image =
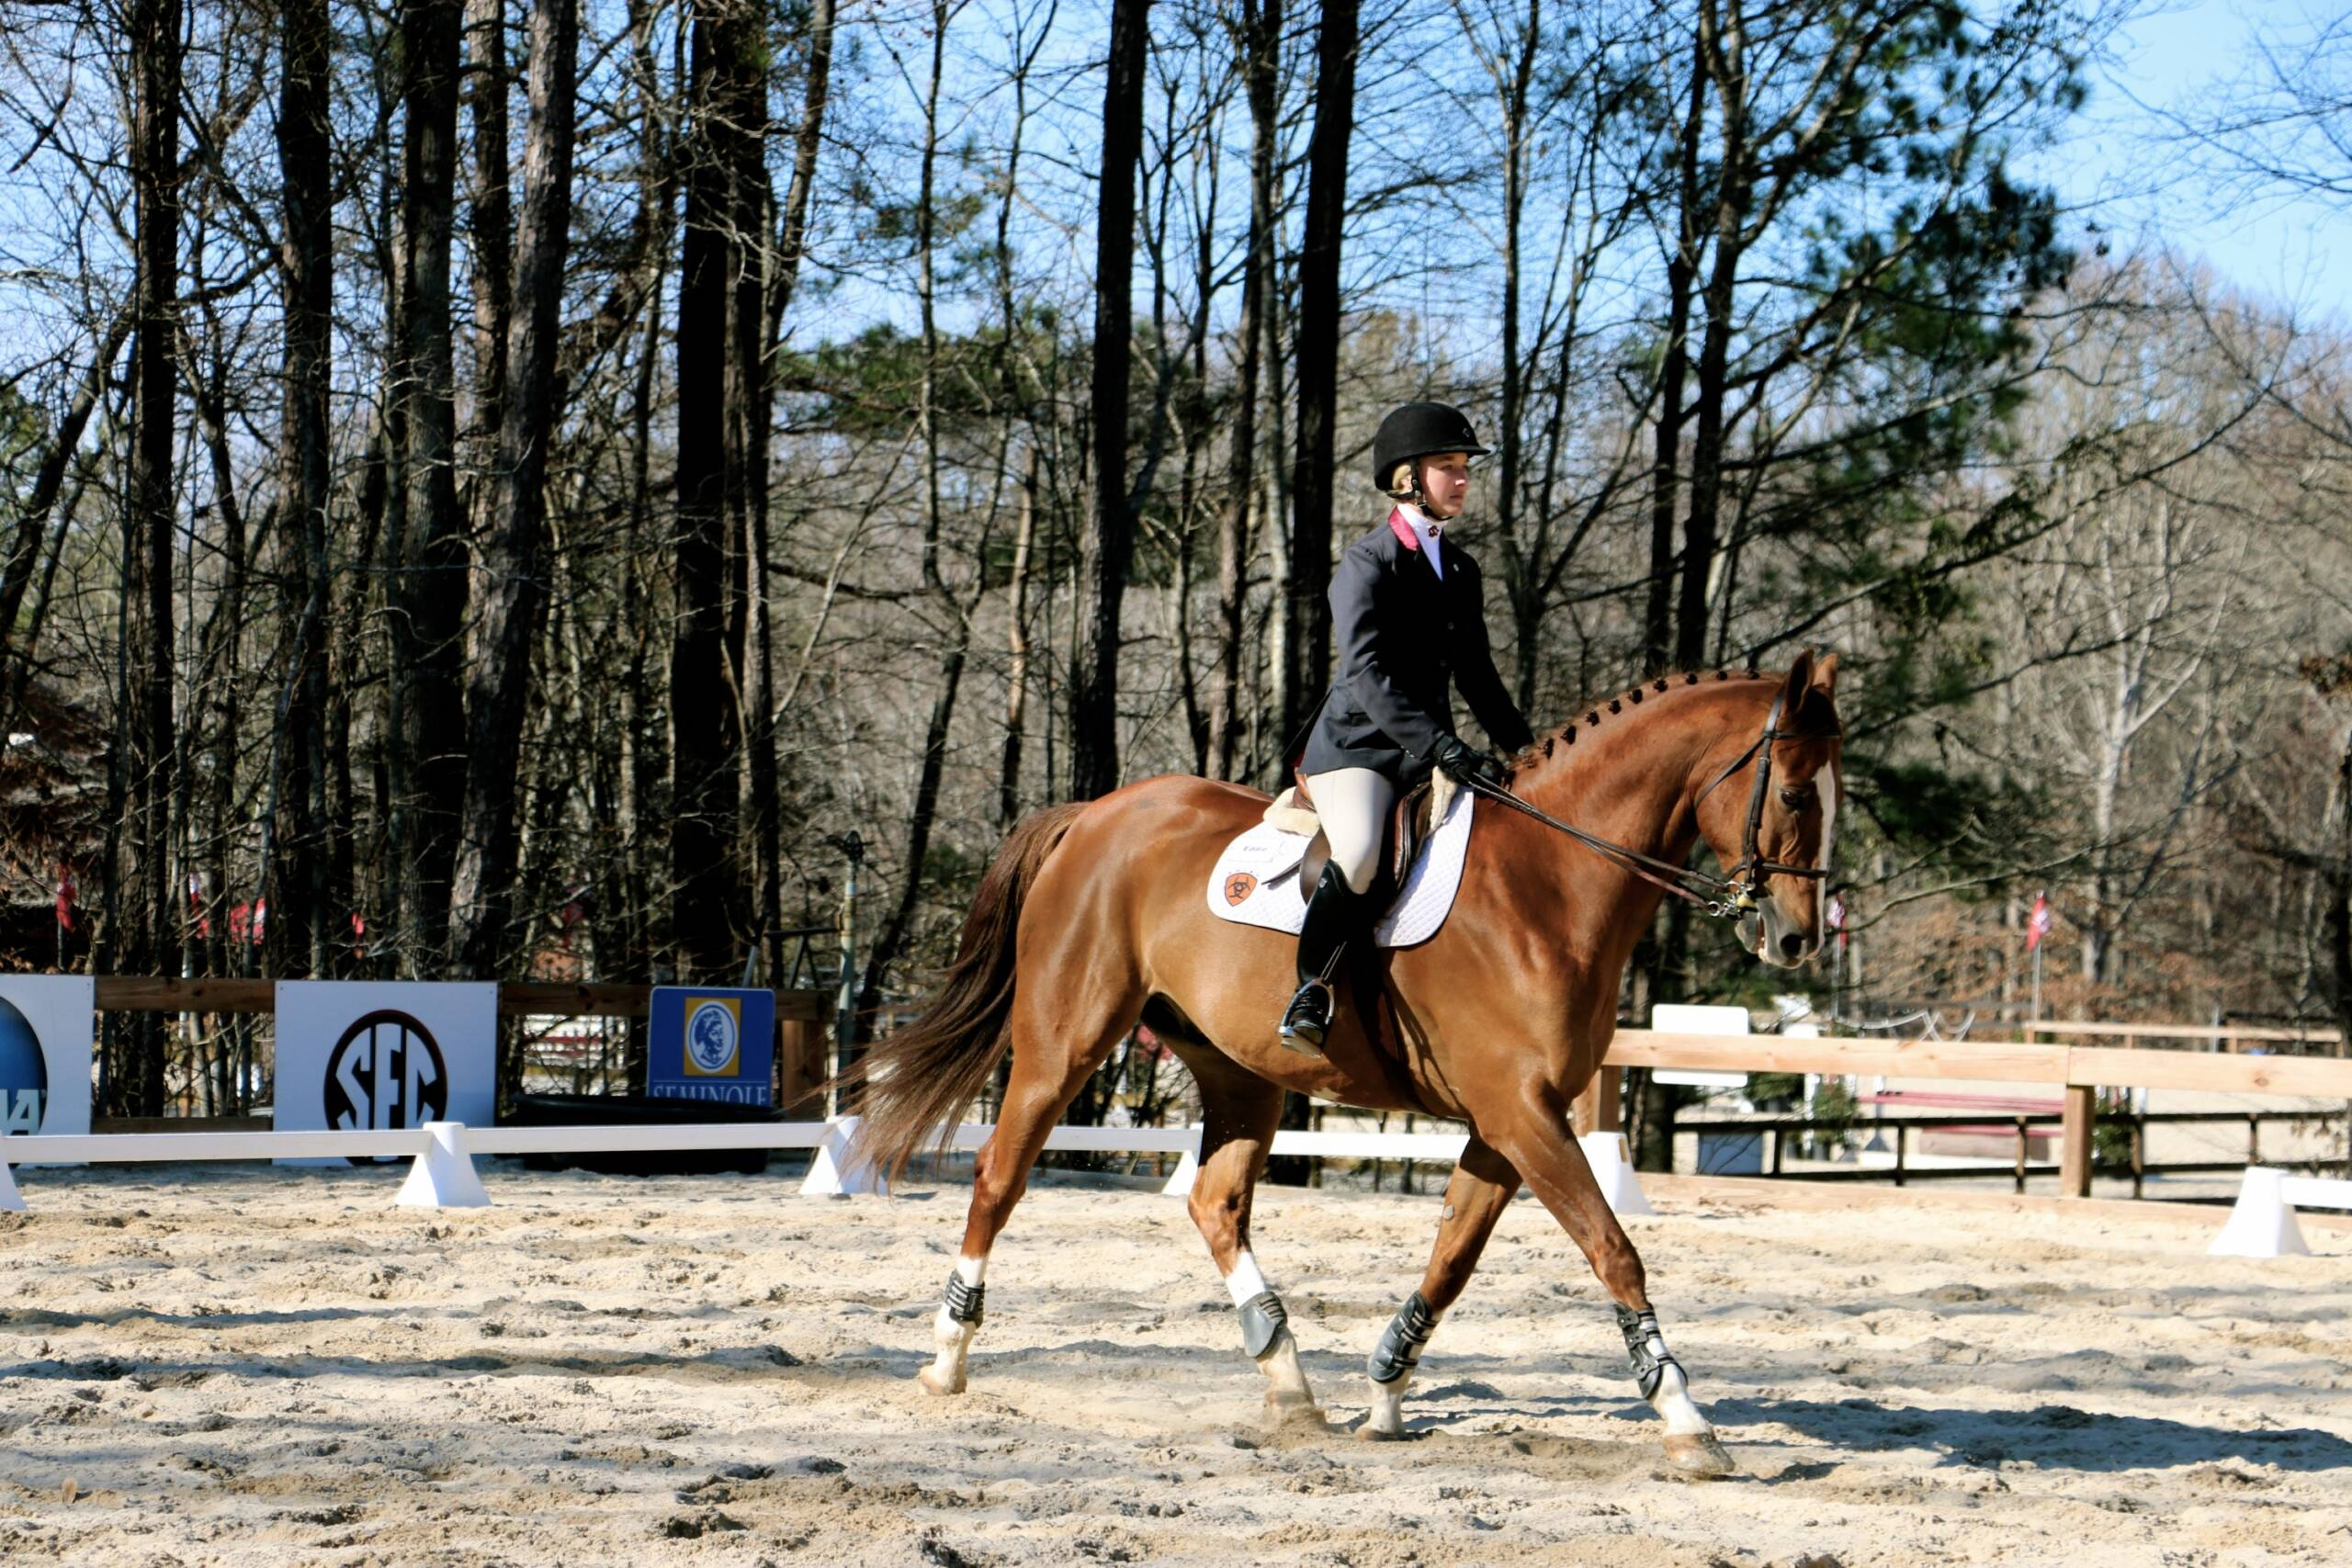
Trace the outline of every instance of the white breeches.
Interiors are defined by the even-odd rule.
[[[1383,835],[1383,821],[1396,801],[1396,787],[1381,773],[1372,769],[1338,769],[1306,777],[1307,791],[1329,843],[1331,864],[1336,864],[1351,890],[1360,894],[1368,890],[1374,877]]]

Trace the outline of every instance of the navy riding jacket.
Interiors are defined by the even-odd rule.
[[[1348,546],[1329,589],[1339,670],[1310,728],[1300,771],[1309,775],[1341,768],[1372,768],[1405,788],[1419,783],[1433,770],[1433,748],[1454,728],[1451,694],[1455,684],[1495,747],[1509,754],[1530,744],[1533,736],[1494,667],[1485,622],[1482,576],[1472,556],[1450,536],[1444,536],[1442,578],[1399,514]]]

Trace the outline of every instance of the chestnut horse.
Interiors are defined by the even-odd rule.
[[[1295,982],[1291,940],[1209,914],[1203,889],[1223,845],[1261,818],[1263,793],[1190,776],[1162,776],[1032,815],[1011,833],[982,881],[940,997],[920,1019],[882,1041],[852,1076],[865,1084],[864,1116],[851,1156],[896,1173],[933,1134],[956,1123],[1009,1047],[1012,1065],[998,1122],[978,1154],[965,1238],[934,1325],[937,1355],[920,1378],[933,1393],[959,1393],[982,1308],[986,1263],[1051,1129],[1081,1087],[1138,1021],[1148,1024],[1186,1063],[1205,1117],[1189,1209],[1239,1309],[1244,1346],[1268,1379],[1274,1411],[1317,1413],[1283,1312],[1250,1252],[1250,1204],[1287,1089],[1349,1105],[1464,1119],[1472,1134],[1450,1184],[1428,1269],[1372,1353],[1368,1437],[1402,1436],[1401,1400],[1424,1344],[1463,1290],[1500,1213],[1524,1181],[1574,1239],[1616,1307],[1641,1393],[1664,1418],[1668,1459],[1695,1474],[1733,1468],[1659,1334],[1640,1258],[1602,1196],[1571,1129],[1571,1105],[1604,1059],[1630,955],[1664,897],[1658,879],[1495,798],[1480,801],[1455,903],[1440,930],[1422,944],[1377,955],[1378,992],[1345,995],[1320,1060],[1283,1049],[1274,1027]],[[1687,675],[1656,681],[1591,711],[1512,761],[1509,787],[1521,801],[1623,851],[1680,867],[1699,834],[1752,897],[1737,900],[1742,943],[1766,963],[1792,967],[1815,953],[1841,777],[1834,658],[1803,655],[1782,677]]]

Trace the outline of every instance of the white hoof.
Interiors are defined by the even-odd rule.
[[[1367,1441],[1401,1440],[1408,1435],[1402,1420],[1402,1400],[1411,1379],[1407,1375],[1388,1384],[1370,1382],[1370,1405],[1365,1421],[1357,1430],[1358,1439]]]
[[[1736,1473],[1737,1466],[1712,1431],[1696,1434],[1670,1434],[1665,1439],[1665,1450],[1669,1462],[1681,1472],[1697,1477],[1714,1478]]]

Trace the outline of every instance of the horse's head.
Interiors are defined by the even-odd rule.
[[[1756,891],[1755,907],[1737,920],[1743,945],[1768,964],[1794,968],[1818,953],[1825,937],[1827,872],[1842,790],[1842,734],[1835,702],[1836,654],[1815,660],[1809,651],[1797,656],[1777,694],[1765,699],[1744,730],[1727,734],[1709,753],[1700,784],[1698,824],[1728,874]]]

